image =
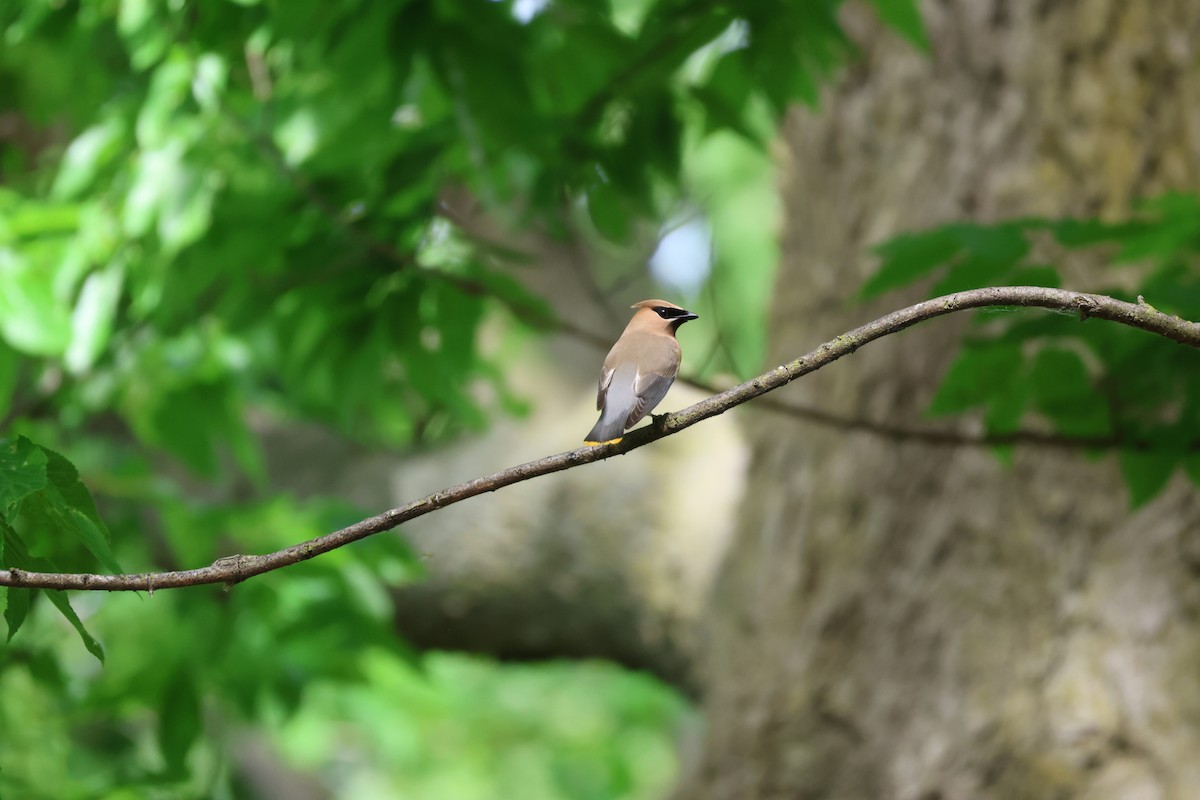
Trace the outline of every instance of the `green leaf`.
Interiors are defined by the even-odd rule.
[[[124,0],[119,7],[117,30],[125,41],[132,66],[138,70],[142,70],[159,60],[170,46],[173,37],[170,28],[160,19],[156,19],[155,9],[158,4],[148,0]]]
[[[955,235],[968,251],[979,258],[990,261],[998,266],[1012,266],[1029,252],[1030,246],[1025,229],[1034,223],[1022,221],[997,225],[954,225]]]
[[[553,44],[543,56],[547,72],[545,78],[556,115],[564,118],[578,114],[586,102],[603,90],[628,60],[631,42],[609,25],[603,14],[593,13],[584,18],[572,19],[565,15],[554,18],[538,17],[532,24],[539,29],[555,28],[554,32],[542,37]]]
[[[948,294],[960,291],[1000,284],[1006,272],[1012,264],[1000,262],[971,253],[957,261],[943,278],[934,284],[930,294],[935,296]]]
[[[68,310],[56,297],[54,283],[57,271],[44,263],[7,262],[0,257],[0,334],[15,348],[28,354],[56,357],[62,354],[70,340],[70,322]]]
[[[472,369],[477,357],[476,337],[484,308],[480,298],[471,296],[454,285],[445,285],[433,294],[436,298],[436,314],[432,321],[440,332],[438,354],[444,363],[452,372],[465,373]]]
[[[981,345],[971,345],[963,348],[942,379],[929,409],[931,414],[940,415],[960,413],[989,401],[997,390],[1009,386],[1019,378],[1022,358],[1019,346],[1007,343],[988,343]]]
[[[12,638],[29,613],[29,608],[36,591],[42,591],[78,633],[86,649],[102,663],[104,662],[104,649],[91,634],[73,609],[65,591],[24,589],[9,587],[8,600],[4,613],[8,628],[8,641]],[[45,559],[31,558],[25,544],[16,533],[5,525],[0,526],[7,542],[8,562],[21,570],[40,570],[56,572],[56,566]]]
[[[222,98],[227,87],[229,68],[227,63],[221,56],[211,53],[207,53],[196,60],[192,85],[193,96],[201,108],[209,112],[219,112]]]
[[[222,384],[214,382],[190,384],[169,392],[157,401],[150,419],[155,443],[166,448],[196,474],[202,476],[215,476],[218,466],[217,444],[220,440],[226,411],[226,389]]]
[[[926,53],[930,52],[931,48],[920,14],[917,0],[870,0],[872,4],[883,21],[911,42],[915,46]]]
[[[21,372],[21,359],[20,355],[0,339],[0,418],[4,418],[10,411],[13,397]]]
[[[1130,503],[1132,508],[1140,507],[1159,494],[1166,485],[1179,461],[1179,453],[1168,450],[1143,451],[1122,451],[1119,456],[1119,464],[1130,494]]]
[[[7,641],[11,641],[27,617],[33,595],[37,590],[14,587],[6,587],[5,593],[7,600],[4,611],[4,616],[8,631]]]
[[[23,436],[13,440],[0,440],[0,521],[12,524],[24,499],[47,486],[47,453]]]
[[[1035,406],[1064,434],[1075,436],[1102,436],[1111,433],[1111,420],[1109,408],[1095,388],[1081,357],[1073,351],[1060,348],[1044,348],[1037,355],[1031,373],[1032,398]]]
[[[75,137],[67,148],[59,165],[52,192],[53,197],[66,199],[76,197],[92,186],[99,172],[117,154],[125,129],[123,119],[111,115]]]
[[[144,148],[138,152],[127,180],[131,180],[132,184],[125,195],[122,213],[122,224],[125,235],[132,238],[140,237],[150,232],[159,214],[161,205],[166,201],[173,188],[181,183],[183,148],[181,143],[168,143],[159,149]]]
[[[202,727],[201,703],[196,687],[197,678],[187,667],[179,666],[167,683],[159,702],[158,725],[158,740],[167,768],[168,776],[180,777],[188,775],[186,762],[188,754],[201,733]]]
[[[57,234],[71,234],[77,229],[80,217],[80,209],[77,205],[48,203],[22,199],[18,204],[6,214],[1,230],[8,236],[18,239],[32,240]]]
[[[53,535],[64,533],[74,536],[94,555],[104,568],[113,573],[123,572],[112,551],[109,533],[98,513],[89,490],[79,479],[77,470],[65,457],[47,448],[40,448],[47,458],[46,473],[48,484],[44,489],[26,500],[21,509],[22,517],[35,525],[41,526],[46,534]]]
[[[207,230],[211,222],[212,207],[220,181],[210,174],[192,167],[183,167],[172,176],[173,183],[160,208],[157,231],[165,252],[171,253],[180,250],[201,238]]]
[[[587,203],[589,216],[594,226],[601,235],[613,242],[622,243],[628,241],[631,231],[631,214],[621,193],[609,183],[598,183],[588,192]]]
[[[1108,224],[1098,219],[1075,219],[1070,218],[1051,223],[1049,228],[1058,242],[1066,247],[1075,248],[1080,248],[1111,241],[1120,235],[1122,227]]]
[[[1196,270],[1194,264],[1188,262],[1187,257],[1170,260],[1152,274],[1143,285],[1139,293],[1152,300],[1159,309],[1173,313],[1186,319],[1195,319],[1200,316],[1200,270]]]
[[[949,261],[963,250],[963,242],[957,234],[956,226],[946,226],[929,231],[904,234],[895,237],[876,247],[874,252],[883,258],[881,266],[860,290],[860,296],[865,299],[877,296],[887,291],[907,285]]]
[[[195,78],[192,57],[183,47],[172,48],[170,56],[153,70],[143,103],[138,110],[135,129],[138,146],[144,150],[168,149],[180,155],[194,123],[189,114],[181,113],[192,91],[192,85]]]
[[[1138,204],[1138,210],[1142,212],[1148,212],[1164,221],[1177,222],[1200,228],[1200,196],[1193,192],[1170,191],[1161,195],[1144,200]]]
[[[1180,192],[1169,192],[1160,196],[1152,198],[1140,204],[1139,210],[1152,216],[1154,220],[1141,226],[1132,226],[1132,232],[1121,238],[1122,247],[1118,261],[1137,261],[1148,258],[1169,258],[1183,251],[1198,249],[1200,237],[1200,194]]]
[[[1120,263],[1140,262],[1144,260],[1166,258],[1185,250],[1200,232],[1200,225],[1194,221],[1169,220],[1161,223],[1141,226],[1120,238],[1121,248],[1115,262]]]
[[[72,315],[72,338],[64,356],[65,365],[73,373],[78,374],[88,369],[105,348],[110,337],[123,282],[123,266],[118,262],[91,274],[85,279]]]
[[[8,629],[7,641],[11,641],[27,617],[33,597],[38,590],[15,587],[7,587],[7,601],[4,612],[5,619]],[[0,535],[6,544],[4,565],[27,570],[29,562],[28,553],[24,543],[16,531],[6,524],[0,523]]]
[[[996,434],[1012,433],[1018,429],[1020,421],[1029,403],[1030,397],[1029,385],[1023,371],[1013,374],[1013,379],[1006,385],[1000,386],[987,397],[987,410],[984,416],[985,427],[989,433]]]
[[[774,4],[745,4],[745,16],[750,25],[753,47],[747,48],[749,61],[758,87],[762,90],[774,113],[782,116],[797,100],[814,107],[818,98],[819,81],[832,73],[852,48],[836,20],[836,3],[816,0],[788,5],[791,14],[780,14]]]
[[[86,629],[83,623],[71,606],[66,592],[55,590],[44,590],[45,595],[59,610],[77,632],[83,642],[86,649],[103,664],[105,660],[103,648],[99,642]]]
[[[765,147],[765,141],[751,129],[746,120],[747,104],[756,87],[746,62],[744,50],[733,50],[720,58],[704,86],[692,88],[692,93],[702,104],[706,117],[706,128],[708,132],[726,128],[740,135],[760,148]]]

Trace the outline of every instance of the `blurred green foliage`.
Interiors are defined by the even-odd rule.
[[[468,237],[443,206],[446,191],[464,191],[504,225],[594,237],[629,248],[689,207],[706,219],[716,250],[710,289],[696,302],[715,319],[745,318],[766,300],[777,250],[768,219],[777,215],[766,143],[790,103],[816,100],[819,85],[852,51],[834,18],[839,0],[759,0],[735,5],[704,0],[556,0],[551,2],[304,0],[0,0],[0,487],[0,563],[7,567],[90,571],[191,568],[232,552],[265,552],[340,526],[366,513],[326,499],[274,496],[248,416],[320,423],[375,447],[431,447],[521,407],[501,378],[513,334],[554,327],[554,311],[520,284],[520,255]],[[395,537],[380,537],[223,593],[216,589],[107,596],[0,590],[7,644],[0,651],[0,797],[251,797],[236,758],[242,731],[255,730],[340,796],[533,797],[647,797],[671,777],[670,738],[682,704],[664,688],[610,670],[557,667],[511,671],[442,656],[422,663],[392,631],[386,587],[420,573],[411,555]],[[764,328],[726,326],[705,369],[752,371],[763,353]],[[924,42],[913,0],[873,0],[882,17],[917,45]],[[502,346],[479,347],[486,324]]]
[[[835,17],[840,0],[459,2],[104,0],[0,0],[0,490],[0,564],[14,568],[118,571],[199,566],[231,552],[266,552],[343,525],[371,512],[319,497],[300,500],[272,493],[248,416],[321,423],[352,439],[393,448],[432,447],[522,407],[501,378],[512,337],[555,326],[555,310],[521,285],[521,254],[469,237],[443,205],[446,192],[463,190],[503,224],[580,237],[625,254],[693,215],[712,236],[711,272],[699,297],[682,298],[709,319],[697,372],[754,373],[765,351],[765,326],[728,323],[763,317],[777,259],[778,203],[767,145],[789,104],[816,101],[821,83],[853,52]],[[419,564],[396,537],[378,537],[224,592],[214,589],[108,596],[0,590],[6,644],[0,651],[0,797],[250,797],[241,743],[258,738],[341,797],[534,798],[653,797],[671,780],[674,730],[687,715],[681,699],[647,679],[594,665],[508,668],[451,656],[414,654],[394,632],[386,587],[419,576]],[[1200,374],[1195,353],[1133,330],[1018,312],[982,313],[931,404],[935,415],[981,410],[989,432],[1004,434],[1037,420],[1088,448],[1115,447],[1135,505],[1150,500],[1181,465],[1200,484]],[[994,225],[955,224],[899,237],[879,248],[884,264],[863,291],[869,296],[934,276],[936,293],[996,283],[1059,283],[1039,244],[1109,248],[1125,288],[1087,287],[1200,318],[1200,208],[1194,195],[1171,195],[1150,203],[1129,223],[1021,219]],[[871,0],[881,18],[917,47],[928,49],[914,0]],[[486,325],[503,345],[480,347]],[[227,499],[248,480],[254,496]]]
[[[698,372],[754,373],[765,350],[765,327],[727,322],[760,318],[772,287],[779,210],[767,144],[789,104],[816,101],[821,83],[853,52],[835,17],[840,0],[719,2],[708,0],[560,0],[551,2],[304,0],[0,0],[0,454],[0,563],[13,568],[116,571],[200,566],[228,553],[268,551],[344,525],[369,511],[325,499],[273,495],[248,415],[321,423],[357,440],[394,448],[432,447],[523,407],[502,382],[507,347],[479,347],[485,325],[504,343],[530,329],[553,329],[555,310],[520,284],[521,255],[467,236],[444,207],[445,192],[463,190],[505,225],[579,236],[624,253],[693,214],[712,237],[712,270],[700,297],[682,298],[710,319]],[[110,596],[0,590],[6,643],[0,651],[0,797],[249,797],[240,744],[256,736],[340,796],[595,798],[656,796],[671,779],[673,730],[687,715],[679,698],[644,678],[593,665],[503,669],[475,660],[412,653],[393,630],[386,588],[421,572],[411,553],[395,537],[379,537],[224,592],[214,589]],[[1194,352],[1135,331],[1018,311],[982,314],[932,401],[935,415],[981,410],[989,432],[1006,434],[1035,419],[1086,447],[1115,447],[1135,505],[1153,497],[1181,465],[1200,484],[1200,374]],[[935,275],[935,293],[998,283],[1058,284],[1060,271],[1041,257],[1040,238],[1061,248],[1107,247],[1128,270],[1109,293],[1200,318],[1200,209],[1193,194],[1153,201],[1128,223],[1021,219],[994,225],[955,224],[899,237],[879,248],[884,264],[864,290],[869,296]],[[917,47],[928,49],[914,0],[871,0],[881,18]],[[255,496],[227,498],[247,479]]]
[[[1103,322],[1080,324],[1079,315],[1048,315],[1042,310],[1010,309],[1001,314],[990,308],[976,313],[976,325],[943,378],[929,410],[936,415],[957,414],[981,408],[988,433],[1012,434],[1034,416],[1068,442],[1097,453],[1115,449],[1133,506],[1144,504],[1159,493],[1179,467],[1200,487],[1200,352],[1149,333]],[[901,235],[876,248],[883,262],[861,292],[868,297],[927,278],[933,278],[932,296],[995,284],[1061,286],[1061,268],[1044,261],[1048,253],[1060,256],[1085,248],[1102,248],[1112,284],[1075,288],[1139,303],[1139,297],[1161,311],[1191,320],[1200,319],[1200,196],[1178,192],[1144,202],[1130,220],[1114,224],[1093,219],[1021,219],[993,225],[954,223],[927,231]]]
[[[313,688],[310,701],[281,732],[281,748],[298,763],[321,761],[348,743],[364,754],[364,763],[389,766],[354,770],[347,775],[347,797],[459,798],[465,800],[519,797],[531,800],[661,797],[674,775],[673,754],[678,726],[691,723],[680,699],[665,692],[650,679],[599,664],[515,666],[499,673],[492,665],[460,657],[429,655],[423,677],[386,655],[367,653],[363,660],[367,683],[341,686],[322,684]]]

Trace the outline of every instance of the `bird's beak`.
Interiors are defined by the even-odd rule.
[[[692,312],[687,312],[687,313],[676,318],[682,323],[683,322],[694,320],[699,318],[699,315]]]

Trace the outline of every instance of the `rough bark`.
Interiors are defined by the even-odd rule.
[[[889,442],[761,415],[754,420],[748,494],[711,603],[705,664],[707,732],[677,798],[884,798],[911,800],[1066,798],[1200,798],[1200,500],[1180,478],[1153,504],[1132,514],[1114,461],[1020,450],[1010,470],[985,452]],[[784,257],[772,317],[774,361],[875,314],[847,302],[872,266],[866,249],[888,234],[954,219],[1071,214],[1123,215],[1137,196],[1200,186],[1200,5],[1182,0],[1148,3],[1095,0],[1031,3],[973,0],[923,5],[935,52],[924,59],[851,8],[846,18],[865,54],[814,113],[795,113],[786,132]],[[955,321],[940,321],[892,338],[799,383],[797,396],[877,418],[918,420],[954,348]],[[1097,288],[1095,266],[1080,262],[1071,288]]]

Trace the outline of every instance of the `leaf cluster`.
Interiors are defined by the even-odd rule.
[[[345,508],[284,498],[226,500],[239,473],[264,493],[267,477],[250,418],[314,421],[371,446],[432,446],[485,423],[488,412],[521,410],[501,377],[512,337],[552,319],[550,308],[523,288],[520,257],[464,234],[445,199],[462,190],[505,224],[565,233],[583,219],[602,237],[625,242],[643,219],[655,225],[690,192],[683,157],[719,135],[761,148],[790,102],[816,99],[818,85],[851,51],[833,16],[839,2],[680,0],[509,2],[318,0],[207,2],[151,0],[0,0],[0,79],[6,114],[29,134],[0,141],[0,565],[20,569],[117,570],[192,566],[232,552],[266,551],[346,522]],[[301,708],[306,686],[362,681],[360,651],[407,658],[388,620],[385,587],[415,569],[400,545],[380,540],[216,599],[200,591],[68,602],[61,593],[0,592],[9,643],[0,656],[0,730],[28,714],[57,721],[79,768],[19,771],[0,764],[0,795],[99,796],[115,786],[210,796],[233,785],[222,766],[221,726],[286,717]],[[74,657],[49,611],[57,611],[106,664],[99,677]],[[874,0],[883,17],[912,39],[921,39],[912,0]],[[743,304],[763,295],[771,257],[759,244],[758,268],[740,285]],[[563,767],[574,796],[586,796],[577,759]],[[73,467],[58,452],[67,452],[93,488],[113,538]],[[762,343],[749,334],[731,345],[746,362]],[[6,734],[6,744],[32,754],[47,748]],[[760,186],[768,184],[762,156],[753,165]]]
[[[974,328],[941,381],[929,411],[936,416],[980,410],[987,432],[998,435],[1014,433],[1032,415],[1070,442],[1097,452],[1114,448],[1135,507],[1155,497],[1179,467],[1200,486],[1200,359],[1195,351],[1122,326],[1078,324],[1079,319],[1030,315],[1014,310],[999,315],[991,311],[978,312]],[[932,295],[989,285],[1060,285],[1063,268],[1035,254],[1055,250],[1064,264],[1074,251],[1096,249],[1109,266],[1100,274],[1116,283],[1096,290],[1120,299],[1150,303],[1159,310],[1191,320],[1200,319],[1200,197],[1179,192],[1144,202],[1133,219],[1118,223],[1089,219],[1020,219],[993,225],[958,223],[896,237],[876,248],[882,264],[861,290],[866,298],[922,280],[933,281]]]

